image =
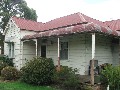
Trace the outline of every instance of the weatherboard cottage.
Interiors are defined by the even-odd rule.
[[[83,75],[87,75],[89,72],[90,60],[94,58],[96,61],[98,65],[104,64],[105,63],[109,63],[114,65],[118,65],[120,63],[119,58],[119,36],[120,24],[120,20],[116,20],[103,22],[89,17],[81,13],[77,13],[58,18],[45,23],[28,20],[21,18],[15,17],[11,17],[11,18],[8,23],[4,32],[5,37],[4,46],[4,54],[9,56],[10,58],[14,58],[13,63],[14,61],[14,66],[19,69],[26,64],[26,60],[30,60],[34,57],[39,56],[43,57],[52,58],[54,61],[55,65],[61,65],[76,68],[79,70],[79,74]]]

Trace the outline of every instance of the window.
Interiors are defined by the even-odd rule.
[[[63,60],[67,60],[68,58],[68,42],[61,42],[61,46],[60,55],[60,59]]]
[[[45,59],[46,55],[46,45],[42,45],[41,48],[41,57],[44,57]]]
[[[12,58],[14,57],[14,43],[9,43],[9,57]]]

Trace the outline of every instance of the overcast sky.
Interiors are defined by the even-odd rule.
[[[75,13],[80,12],[86,15],[91,17],[102,21],[116,19],[120,19],[120,0],[26,0],[27,3],[29,7],[35,9],[37,13],[38,17],[38,21],[40,22],[44,22],[49,21],[53,19],[57,18],[71,14]]]

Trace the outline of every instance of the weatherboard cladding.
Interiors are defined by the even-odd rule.
[[[83,14],[79,13],[74,13],[76,14],[73,14],[66,16],[55,19],[45,23],[37,22],[29,20],[13,17],[13,19],[20,29],[29,30],[38,31],[38,33],[34,35],[27,35],[22,38],[24,39],[28,39],[42,37],[54,36],[68,34],[76,33],[87,32],[99,32],[113,35],[118,36],[119,32],[115,31],[116,30],[120,27],[120,26],[115,24],[119,23],[118,24],[120,23],[116,20],[117,23],[114,22],[116,21],[107,22],[107,21],[103,23],[103,22],[89,17]]]

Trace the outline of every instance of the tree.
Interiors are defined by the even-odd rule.
[[[19,9],[21,13],[22,11],[21,17],[25,17],[24,18],[32,20],[37,21],[37,17],[36,12],[34,9],[30,9],[30,8],[25,6],[27,6],[27,3],[25,2],[21,4],[19,4],[20,9]]]
[[[23,17],[23,18],[32,20],[36,21],[37,19],[37,15],[35,10],[28,7],[26,1],[22,0],[0,0],[0,20],[1,18],[0,23],[0,27],[1,31],[4,31],[7,24],[10,18],[10,17],[14,16]],[[0,31],[0,46],[3,46],[4,37]]]

